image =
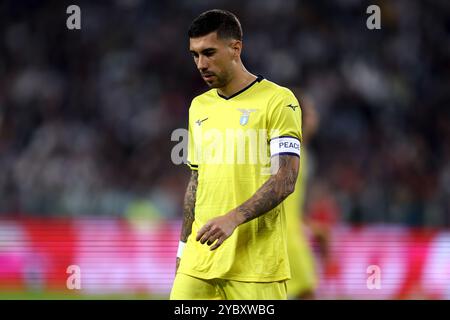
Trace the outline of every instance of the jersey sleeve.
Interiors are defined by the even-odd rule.
[[[300,156],[300,146],[302,139],[301,119],[302,115],[300,106],[298,101],[294,95],[289,89],[283,88],[273,99],[268,108],[268,122],[267,124],[270,143],[270,152],[271,156],[286,154]]]
[[[190,169],[193,170],[197,171],[198,169],[198,161],[197,159],[195,150],[196,150],[195,144],[196,142],[194,138],[193,129],[193,125],[196,123],[192,123],[193,119],[191,112],[192,104],[189,112],[188,129],[188,145],[187,160],[187,164]]]

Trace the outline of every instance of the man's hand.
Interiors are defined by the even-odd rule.
[[[176,267],[175,274],[176,274],[179,267],[180,262],[180,258],[178,256],[176,259]]]
[[[211,246],[210,250],[214,250],[218,248],[226,239],[232,235],[237,226],[244,222],[243,216],[234,210],[222,216],[217,217],[210,220],[199,230],[197,234],[196,241],[199,241],[203,244],[207,243],[208,246]],[[217,240],[217,241],[212,247],[211,245]]]
[[[272,161],[276,161],[276,171],[256,192],[253,196],[238,207],[223,215],[210,220],[198,231],[196,239],[203,244],[206,242],[210,247],[217,239],[217,242],[209,249],[215,250],[228,238],[239,225],[254,219],[271,210],[281,203],[286,197],[294,191],[298,173],[299,165],[299,157],[294,155],[280,155],[272,158]]]

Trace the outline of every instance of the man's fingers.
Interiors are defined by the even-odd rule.
[[[197,234],[196,239],[196,241],[199,241],[202,237],[204,234],[205,233],[211,228],[211,225],[209,223],[205,224],[202,228],[201,227]]]
[[[210,248],[211,251],[217,249],[223,242],[225,240],[224,237],[220,237],[216,243]]]
[[[216,231],[214,233],[210,235],[208,240],[207,245],[211,246],[215,241],[221,237],[222,233],[219,229],[216,229]]]
[[[200,243],[203,244],[213,236],[217,231],[217,229],[210,229],[209,231],[205,232],[201,238],[200,239]]]
[[[216,228],[212,227],[211,230],[205,233],[204,234],[200,240],[201,245],[202,244],[205,244],[207,241],[210,246],[214,241],[216,239],[222,234],[221,230],[218,228]],[[211,239],[214,239],[212,242]]]

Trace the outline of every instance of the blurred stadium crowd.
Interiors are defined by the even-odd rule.
[[[91,215],[123,215],[142,207],[156,216],[175,218],[181,216],[181,204],[189,172],[186,167],[172,164],[170,154],[175,143],[170,140],[173,129],[186,127],[189,100],[206,89],[188,53],[187,29],[192,19],[202,11],[215,7],[228,9],[240,17],[244,30],[244,63],[250,71],[293,89],[300,100],[307,97],[313,101],[321,117],[321,128],[309,147],[313,165],[309,200],[311,210],[330,210],[343,221],[355,223],[398,223],[414,226],[450,226],[450,3],[446,1],[377,1],[372,3],[350,0],[328,1],[258,0],[244,1],[163,1],[118,0],[106,2],[77,1],[81,11],[81,30],[70,31],[66,27],[66,8],[58,1],[4,1],[0,6],[0,215],[49,215],[68,216]],[[366,29],[366,6],[377,3],[381,9],[381,30]]]

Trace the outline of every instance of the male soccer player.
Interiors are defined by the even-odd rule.
[[[185,196],[183,222],[177,259],[177,271],[170,298],[177,299],[286,299],[286,281],[290,276],[289,264],[287,252],[285,210],[282,202],[294,190],[299,168],[301,133],[301,111],[297,100],[290,90],[247,71],[241,61],[242,41],[242,31],[240,23],[236,16],[224,10],[211,10],[201,14],[192,23],[189,30],[190,51],[201,76],[211,89],[193,99],[189,111],[189,121],[188,164],[192,171]],[[264,161],[264,152],[268,161]]]
[[[301,173],[298,175],[295,192],[288,197],[284,202],[287,220],[287,233],[288,239],[287,243],[291,274],[291,279],[287,281],[287,294],[289,299],[311,299],[315,297],[315,293],[318,283],[318,277],[313,253],[306,234],[303,222],[304,217],[303,214],[305,207],[305,194],[308,177],[307,178],[308,159],[306,147],[310,140],[314,135],[318,128],[319,124],[319,117],[314,108],[312,100],[303,98],[302,103],[303,123],[303,133],[302,154],[300,162]]]

